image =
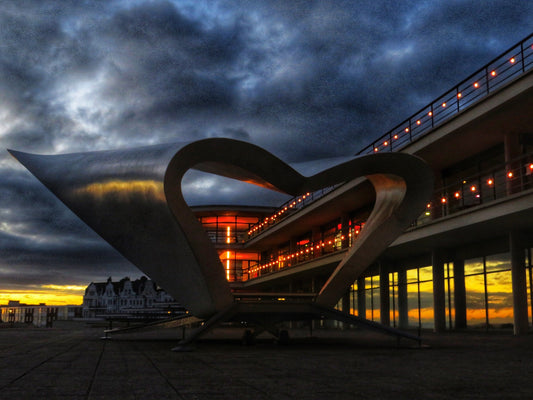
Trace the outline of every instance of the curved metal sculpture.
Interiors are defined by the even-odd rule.
[[[9,151],[17,159],[77,215],[124,256],[163,287],[196,316],[204,318],[220,315],[235,303],[216,250],[184,199],[181,190],[181,181],[185,173],[192,168],[254,184],[295,196],[365,176],[374,186],[376,193],[374,208],[357,240],[312,302],[318,307],[327,308],[334,306],[354,281],[409,225],[423,210],[433,188],[433,173],[420,158],[401,153],[384,153],[357,157],[310,176],[304,176],[287,164],[263,149],[251,144],[230,139],[214,138],[192,142],[167,144],[124,150],[93,152],[48,156]]]

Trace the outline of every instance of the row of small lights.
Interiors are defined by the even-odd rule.
[[[495,183],[494,178],[488,178],[486,182],[487,186],[492,187]],[[475,194],[478,190],[478,187],[473,183],[470,187],[470,191]],[[457,200],[461,198],[461,191],[457,191],[452,195]],[[441,204],[445,205],[448,201],[448,198],[444,195],[441,199]],[[507,173],[507,178],[510,179],[514,178],[514,174],[512,170]],[[533,163],[530,163],[526,168],[533,174]],[[429,210],[432,206],[432,204],[428,202],[427,206],[426,215],[430,215]],[[480,198],[480,194],[478,192],[475,196],[476,198]],[[463,181],[463,185],[467,183],[466,181]]]
[[[279,256],[278,260],[252,268],[250,269],[250,273],[255,273],[274,266],[279,264],[285,261],[289,261],[299,256],[311,253],[324,247],[327,245],[332,245],[334,241],[330,240],[328,241],[321,241],[315,246],[314,244],[308,248],[296,252],[285,256]],[[354,230],[355,235],[359,235],[360,231],[359,229]],[[341,240],[345,240],[345,235],[341,236]],[[349,233],[349,237],[353,237],[351,233]]]
[[[480,86],[480,85],[478,81],[477,81],[473,83],[473,87],[477,90]],[[496,77],[497,73],[495,69],[490,72],[491,77]],[[513,57],[508,61],[512,64],[515,64],[517,58]],[[383,145],[385,147],[389,146],[389,141],[385,141],[384,140]],[[458,91],[457,96],[458,99],[462,98],[462,93]],[[397,140],[399,137],[398,133],[393,136],[393,140]],[[441,105],[442,108],[446,108],[448,103],[444,102]],[[423,123],[422,122],[419,118],[416,122],[417,125],[421,125]],[[427,115],[431,118],[432,116],[433,118],[433,112],[429,111]],[[403,130],[407,133],[409,133],[410,129],[411,128],[407,127]],[[378,152],[379,148],[378,147],[374,147],[374,152]],[[532,48],[533,50],[533,46],[532,44]]]
[[[263,222],[256,226],[252,229],[248,231],[248,235],[251,235],[269,224],[274,223],[276,219],[280,217],[290,209],[294,208],[298,204],[303,202],[306,198],[310,196],[309,192],[297,198],[291,203],[289,205],[282,208],[276,213],[269,217],[265,218]]]

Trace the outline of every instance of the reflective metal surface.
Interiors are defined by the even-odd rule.
[[[79,153],[51,156],[34,155],[13,151],[9,151],[62,201],[94,230],[136,266],[159,284],[195,315],[206,318],[230,306],[234,301],[216,250],[184,199],[181,190],[181,181],[185,173],[192,168],[255,184],[292,195],[297,195],[365,176],[373,183],[377,194],[375,207],[356,243],[324,286],[315,300],[320,305],[333,306],[354,281],[379,255],[422,211],[433,187],[433,174],[423,161],[407,154],[393,153],[370,155],[351,159],[307,177],[268,152],[251,144],[230,139],[214,138],[188,143],[175,143],[125,150]]]

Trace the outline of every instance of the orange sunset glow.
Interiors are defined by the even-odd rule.
[[[83,301],[83,295],[85,290],[85,286],[69,285],[43,285],[39,286],[35,286],[31,288],[23,290],[0,290],[0,305],[6,305],[10,300],[31,305],[36,305],[44,302],[47,305],[81,305]]]

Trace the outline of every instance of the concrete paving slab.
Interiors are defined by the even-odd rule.
[[[266,336],[253,346],[242,346],[238,340],[240,331],[220,330],[196,345],[196,351],[185,353],[170,352],[178,340],[168,340],[174,332],[152,332],[151,336],[133,335],[101,341],[102,328],[90,328],[81,323],[62,323],[53,328],[21,328],[0,330],[0,399],[208,399],[391,399],[516,399],[533,398],[531,383],[533,367],[533,335],[514,337],[510,331],[497,333],[472,332],[441,334],[423,333],[425,347],[420,348],[406,341],[398,346],[394,338],[364,331],[315,331],[310,338],[308,332],[292,330],[292,343],[282,347]]]

